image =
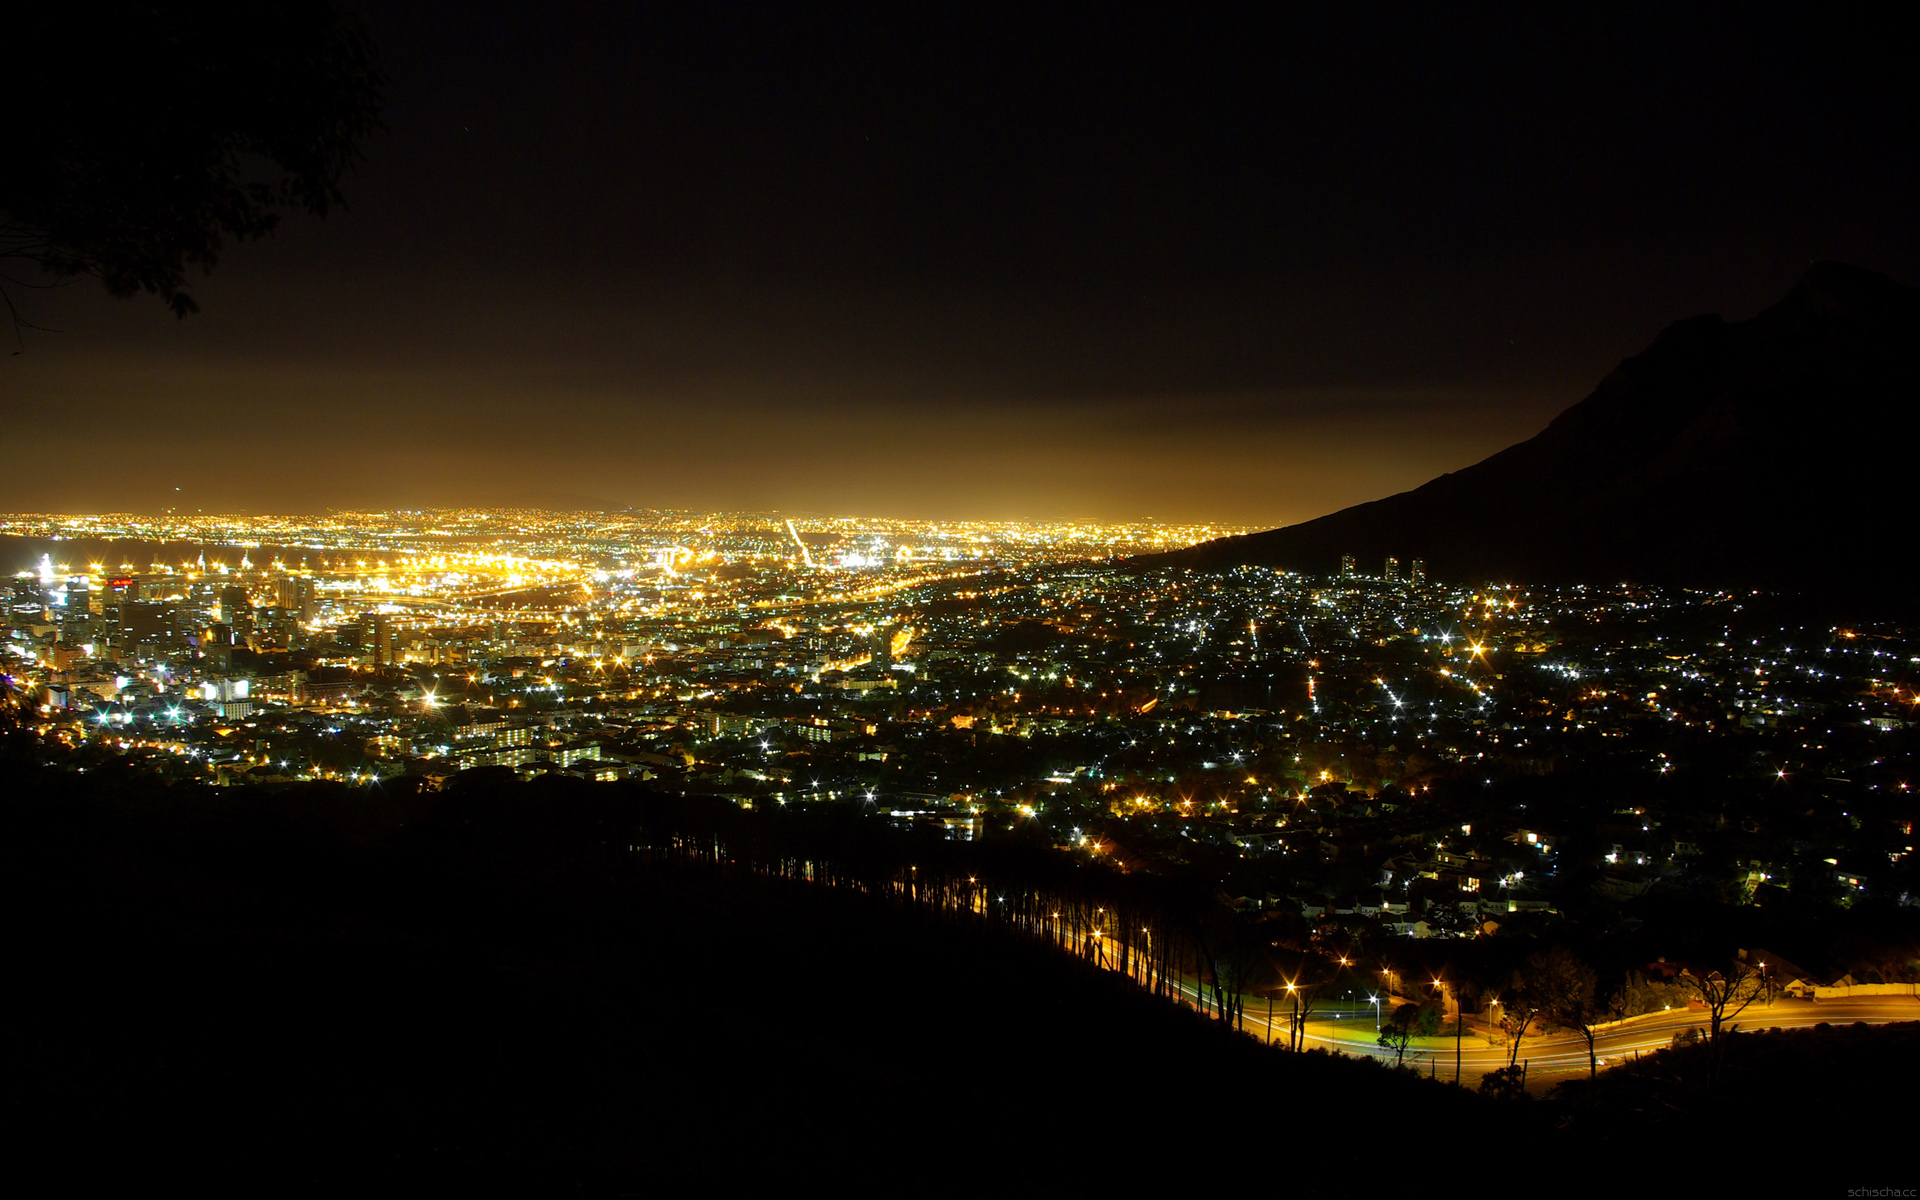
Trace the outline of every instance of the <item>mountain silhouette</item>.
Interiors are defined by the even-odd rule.
[[[1674,324],[1531,439],[1407,492],[1294,525],[1137,560],[1143,564],[1217,568],[1257,564],[1316,573],[1332,572],[1350,554],[1365,574],[1380,572],[1387,557],[1423,560],[1431,577],[1460,581],[1637,582],[1911,599],[1915,584],[1916,403],[1920,401],[1920,290],[1860,268],[1828,262],[1813,267],[1785,299],[1745,322],[1704,315]]]

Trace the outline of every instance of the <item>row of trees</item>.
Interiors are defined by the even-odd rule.
[[[1638,971],[1628,971],[1612,989],[1603,989],[1594,968],[1563,947],[1557,945],[1534,953],[1508,977],[1495,1000],[1498,1010],[1495,1021],[1508,1040],[1508,1071],[1518,1068],[1520,1049],[1529,1031],[1544,1027],[1578,1034],[1584,1039],[1589,1059],[1590,1081],[1597,1077],[1597,1032],[1606,1023],[1662,1008],[1698,1004],[1707,1017],[1706,1038],[1711,1048],[1712,1080],[1717,1083],[1719,1066],[1724,1058],[1726,1035],[1733,1031],[1736,1017],[1768,991],[1763,969],[1738,957],[1724,969],[1698,967],[1681,969],[1668,981],[1651,980]]]
[[[1445,1021],[1440,997],[1449,993],[1461,1012],[1453,1027],[1457,1050],[1465,1031],[1464,1012],[1485,1009],[1491,1026],[1505,1034],[1509,1068],[1517,1070],[1527,1038],[1553,1028],[1578,1034],[1586,1040],[1591,1078],[1597,1074],[1596,1031],[1612,1019],[1697,1002],[1706,1014],[1706,1036],[1718,1056],[1734,1020],[1765,990],[1762,974],[1741,961],[1720,970],[1692,968],[1663,981],[1629,970],[1603,988],[1600,972],[1564,946],[1546,945],[1515,964],[1485,939],[1454,943],[1447,963],[1413,985],[1390,961],[1400,941],[1372,943],[1349,925],[1310,925],[1291,914],[1240,908],[1194,879],[1119,871],[1017,842],[956,843],[887,826],[835,805],[799,805],[749,812],[723,800],[645,794],[635,849],[651,864],[696,863],[708,868],[777,876],[863,891],[942,917],[980,921],[1046,939],[1167,999],[1247,1030],[1249,1004],[1263,1008],[1267,1039],[1303,1050],[1307,1020],[1345,988],[1357,992],[1378,981],[1372,1001],[1392,1006],[1396,994],[1409,999],[1381,1014],[1381,1046],[1400,1061],[1413,1038],[1440,1034]]]

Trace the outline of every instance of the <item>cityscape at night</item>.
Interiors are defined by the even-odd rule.
[[[1126,873],[1207,874],[1256,922],[1410,962],[1438,960],[1396,940],[1481,938],[1509,925],[1547,930],[1569,905],[1586,924],[1621,922],[1633,899],[1678,892],[1734,903],[1917,904],[1913,735],[1920,648],[1905,625],[1813,626],[1768,593],[1445,581],[1418,559],[1344,564],[1330,577],[1253,567],[1205,575],[1135,559],[1239,531],[1193,527],[945,524],[758,513],[446,511],[266,518],[13,517],[4,524],[17,558],[50,546],[14,576],[6,669],[40,736],[88,763],[128,762],[169,781],[267,787],[317,780],[447,787],[481,767],[525,780],[639,781],[752,809],[848,802],[869,820],[967,842],[1016,837]],[[1394,1058],[1355,1020],[1404,995],[1357,969],[1300,1026],[1304,1041]],[[1798,1001],[1889,965],[1825,964],[1830,970],[1777,983]],[[1504,1064],[1492,1010],[1480,1015],[1473,1077]],[[1546,1039],[1544,1079],[1585,1068],[1586,1051]],[[1779,1002],[1769,1022],[1830,1023],[1836,1007]],[[1647,1049],[1696,1019],[1689,1013],[1618,1036]],[[1901,1016],[1874,989],[1848,1011],[1869,1020]],[[1553,785],[1571,772],[1607,780],[1603,795]],[[71,562],[103,552],[177,561]],[[1204,1007],[1200,971],[1177,985]]]
[[[1920,424],[1920,124],[1898,38],[1868,20],[1793,5],[1765,14],[1412,13],[560,6],[298,0],[279,7],[114,3],[20,20],[22,93],[41,102],[0,172],[0,401],[13,453],[0,485],[0,748],[18,1011],[4,1043],[32,1173],[83,1191],[178,1180],[224,1190],[1111,1192],[1205,1188],[1799,1187],[1913,1196],[1911,1081],[1920,1057],[1920,576],[1911,503]]]

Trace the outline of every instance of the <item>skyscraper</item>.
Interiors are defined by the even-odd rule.
[[[284,576],[276,583],[278,607],[292,614],[303,623],[311,620],[314,614],[315,596],[314,579],[306,576]]]
[[[372,664],[378,666],[390,665],[393,661],[393,643],[394,637],[390,615],[382,613],[371,614],[371,622],[369,628],[369,646]]]

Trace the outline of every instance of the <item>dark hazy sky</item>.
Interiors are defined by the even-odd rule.
[[[389,127],[345,186],[351,209],[233,250],[197,291],[204,313],[179,323],[153,301],[113,302],[88,282],[31,301],[46,333],[0,365],[12,469],[0,478],[0,509],[157,509],[175,498],[206,511],[511,502],[811,509],[907,516],[1150,517],[1282,524],[1412,486],[1531,434],[1673,319],[1708,310],[1742,318],[1782,295],[1810,261],[1831,257],[1920,280],[1919,174],[1908,42],[1894,30],[1805,8],[1739,5],[1475,15],[1458,7],[1286,6],[1055,9],[1039,6],[505,5],[464,2],[371,8],[390,88]]]

